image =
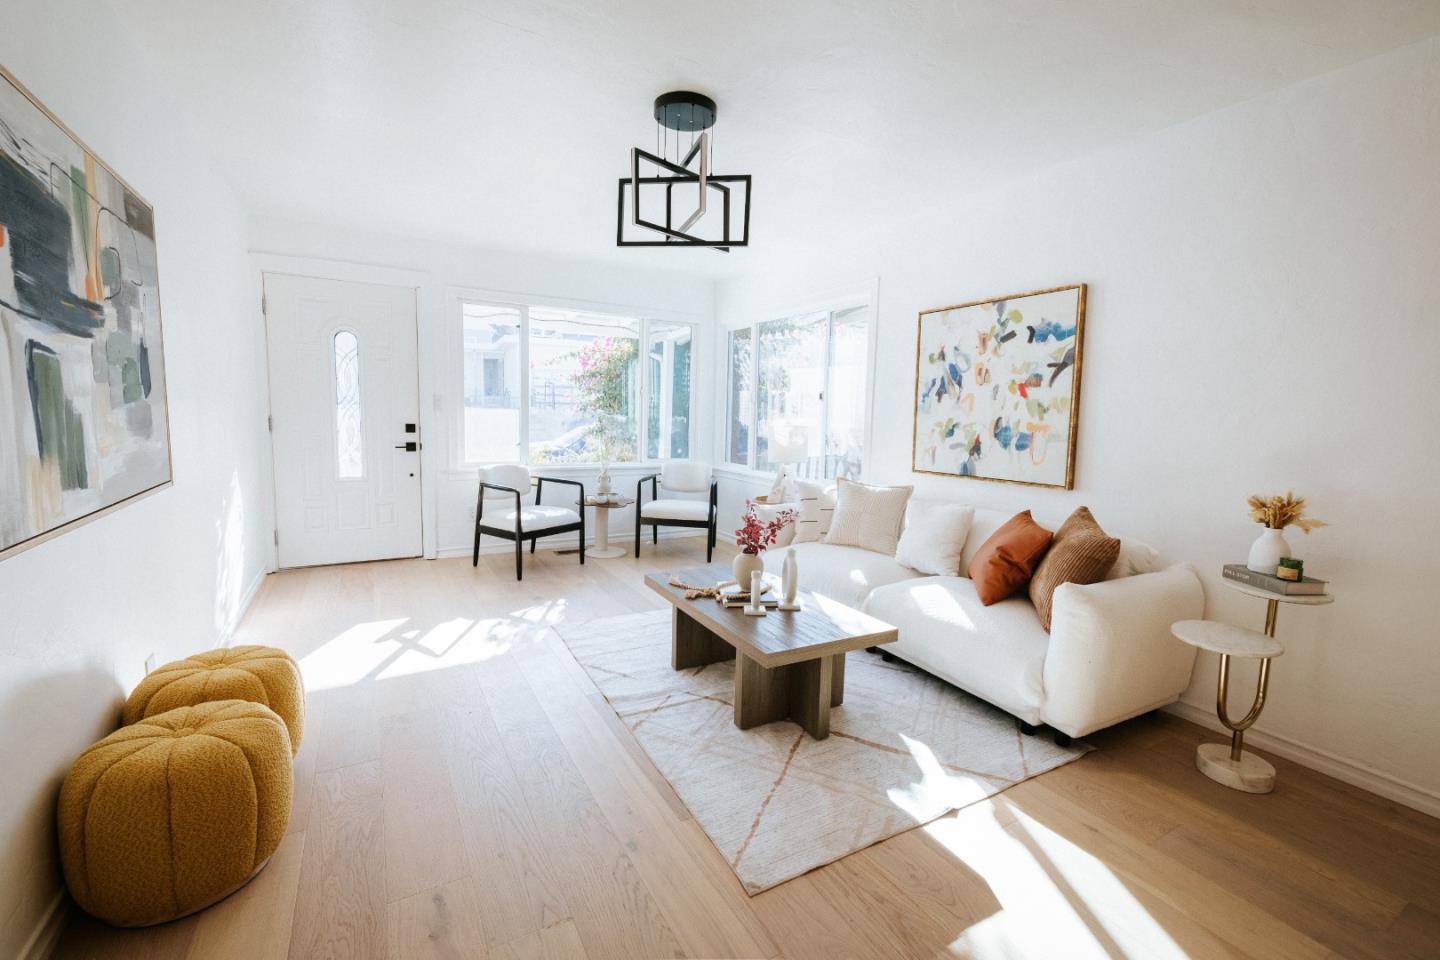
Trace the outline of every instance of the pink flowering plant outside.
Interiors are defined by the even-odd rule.
[[[770,521],[761,521],[756,514],[755,501],[747,500],[743,526],[735,531],[736,543],[745,554],[757,555],[775,544],[779,534],[787,524],[794,520],[795,510],[782,510]]]

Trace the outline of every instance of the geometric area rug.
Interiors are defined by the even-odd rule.
[[[674,672],[670,665],[671,612],[666,609],[557,627],[565,643],[752,895],[1072,761],[1092,748],[1082,742],[1060,749],[1047,737],[1021,735],[1012,716],[913,667],[858,650],[847,655],[843,704],[831,710],[830,737],[818,742],[786,720],[742,731],[733,724],[733,660]]]

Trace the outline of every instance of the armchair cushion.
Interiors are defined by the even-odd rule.
[[[663,498],[644,503],[640,512],[641,517],[646,519],[669,520],[705,521],[709,518],[709,505],[706,501],[669,498]]]
[[[524,506],[520,511],[521,532],[532,532],[579,523],[580,517],[576,511],[565,507],[548,505]],[[496,510],[494,514],[486,512],[480,525],[484,529],[494,529],[514,533],[516,511],[512,508],[507,510]]]
[[[480,468],[480,481],[518,490],[523,497],[529,496],[531,484],[531,475],[527,466],[515,464],[500,464]],[[513,500],[513,494],[491,488],[484,488],[482,492],[485,500]]]
[[[703,492],[708,490],[711,480],[711,467],[707,464],[686,460],[676,460],[663,463],[660,475],[660,485],[669,491],[686,492]]]

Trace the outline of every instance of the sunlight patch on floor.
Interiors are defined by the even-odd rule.
[[[384,639],[407,621],[407,617],[364,622],[351,626],[317,649],[301,658],[300,665],[307,691],[312,691],[347,686],[362,680],[383,664],[387,657],[392,655],[399,641]]]
[[[1183,960],[1188,956],[1103,862],[999,797],[954,816],[932,822],[921,828],[985,880],[1002,909],[968,928],[947,950],[950,956],[987,959],[1012,957],[1141,958],[1148,960]]]
[[[935,811],[937,804],[960,809],[986,797],[992,791],[988,783],[970,775],[954,775],[945,770],[931,748],[924,743],[901,733],[901,737],[920,771],[920,779],[903,788],[892,788],[887,791],[887,798],[896,806],[920,820],[922,810]]]

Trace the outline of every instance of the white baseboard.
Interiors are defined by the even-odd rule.
[[[67,913],[65,892],[62,890],[57,892],[36,926],[30,937],[20,949],[17,960],[47,960],[57,946]]]
[[[1251,730],[1246,732],[1245,742],[1307,767],[1434,817],[1440,818],[1440,793],[1424,788],[1362,763],[1281,735]],[[1164,709],[1185,719],[1228,736],[1230,732],[1225,729],[1212,709],[1206,709],[1182,702],[1175,702]]]
[[[481,555],[508,554],[514,551],[514,542],[485,536],[482,540]],[[437,558],[442,559],[472,556],[473,543],[440,547],[437,552]],[[696,538],[705,536],[705,530],[697,528],[677,528],[662,531],[660,535],[661,540],[680,538]],[[634,531],[629,530],[611,534],[610,540],[611,546],[633,547]],[[551,544],[542,538],[539,549],[574,549],[575,540],[562,535]],[[594,545],[594,538],[592,534],[586,538],[587,547]],[[645,542],[650,542],[647,530]]]

